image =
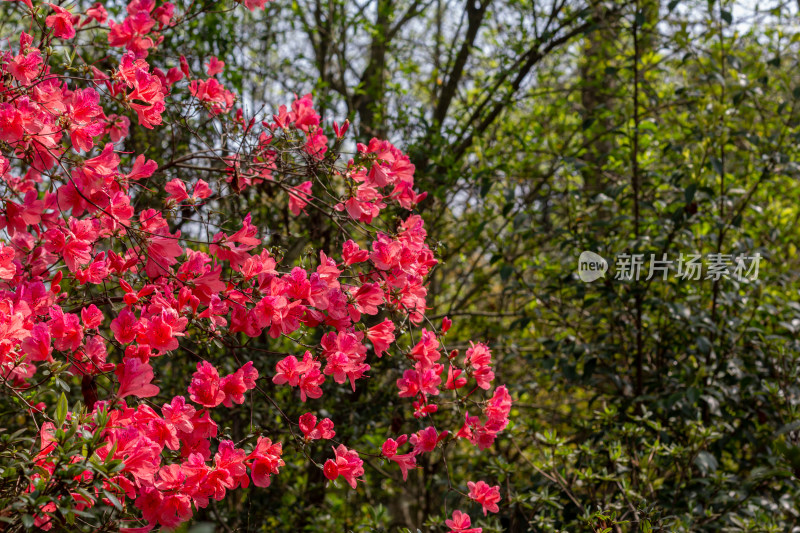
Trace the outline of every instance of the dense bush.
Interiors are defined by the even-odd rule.
[[[346,156],[348,123],[325,126],[307,94],[269,114],[249,114],[216,77],[227,67],[218,57],[162,57],[155,53],[163,40],[181,37],[178,29],[214,8],[133,0],[114,22],[101,4],[73,12],[54,4],[17,3],[14,12],[26,30],[15,35],[13,49],[2,53],[0,103],[5,242],[0,251],[4,434],[0,451],[0,518],[8,531],[32,529],[128,530],[175,529],[199,512],[224,523],[216,503],[268,490],[278,475],[286,486],[298,486],[313,476],[356,491],[360,481],[402,477],[419,468],[445,468],[450,490],[430,510],[475,501],[486,512],[499,512],[500,486],[472,477],[450,481],[448,455],[488,450],[507,424],[512,401],[505,386],[495,386],[491,352],[483,343],[447,353],[443,342],[451,321],[426,319],[426,277],[438,262],[427,243],[423,219],[412,211],[426,196],[414,190],[414,165],[390,142],[373,139]],[[189,132],[193,139],[166,161],[120,149],[136,129]],[[235,207],[255,201],[262,190],[271,196],[293,231],[279,238],[249,214],[237,216]],[[470,516],[455,509],[446,524],[454,531],[470,531]],[[370,412],[355,423],[348,417],[362,394],[369,394]],[[308,506],[306,523],[324,522],[324,510]],[[335,394],[336,410],[315,400]],[[293,515],[284,528],[302,527]],[[246,2],[248,9],[263,8],[263,2]]]

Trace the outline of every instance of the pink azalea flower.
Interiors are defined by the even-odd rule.
[[[459,510],[454,510],[452,514],[452,518],[445,521],[446,526],[450,528],[450,533],[482,533],[482,528],[471,528],[471,520],[469,516]]]
[[[254,485],[261,487],[268,487],[271,482],[270,475],[278,473],[279,467],[284,465],[284,461],[281,459],[282,447],[281,443],[274,443],[268,438],[259,437],[255,448],[248,457],[251,475]]]
[[[472,482],[468,482],[469,492],[468,497],[481,505],[483,510],[485,516],[489,510],[494,513],[500,512],[497,503],[501,500],[499,486],[495,486],[491,487],[483,481],[479,481],[476,483]]]
[[[293,215],[297,216],[307,206],[311,197],[312,181],[307,181],[297,186],[289,189],[289,208]]]
[[[115,373],[119,380],[120,384],[117,394],[117,398],[121,399],[131,395],[143,398],[151,397],[157,395],[160,391],[159,387],[151,383],[154,377],[153,369],[150,365],[134,358],[135,359],[127,359],[116,367]]]
[[[197,364],[197,370],[193,375],[188,390],[190,395],[190,399],[196,403],[211,408],[215,407],[222,403],[225,397],[225,392],[220,389],[220,379],[217,369],[205,360]]]
[[[211,56],[211,57],[206,65],[207,71],[207,75],[210,77],[216,75],[224,70],[225,62],[221,61],[215,56]]]
[[[394,332],[395,330],[395,325],[391,320],[386,319],[379,324],[368,329],[367,333],[367,337],[373,345],[376,355],[380,358],[388,349],[395,340]]]
[[[45,23],[47,27],[53,28],[55,37],[67,39],[72,39],[76,34],[76,32],[73,25],[72,16],[67,10],[59,6],[52,4],[48,4],[56,13],[47,17]]]
[[[333,448],[335,453],[335,459],[331,459],[327,460],[324,466],[324,473],[327,478],[332,481],[336,479],[340,476],[344,477],[348,484],[355,490],[358,476],[364,475],[363,462],[359,457],[358,453],[353,450],[348,450],[344,445],[340,445],[336,448]]]
[[[299,420],[299,426],[304,435],[307,440],[330,439],[335,436],[334,425],[332,421],[328,418],[325,418],[318,423],[317,422],[317,417],[309,412],[301,416]]]

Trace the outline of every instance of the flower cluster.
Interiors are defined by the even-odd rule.
[[[438,262],[428,244],[423,218],[412,211],[427,196],[414,189],[414,164],[391,143],[376,139],[359,145],[353,158],[339,164],[338,142],[345,137],[349,123],[333,124],[334,143],[308,94],[264,120],[246,119],[233,94],[215,77],[224,73],[224,61],[211,57],[206,65],[207,80],[193,77],[189,61],[182,56],[175,66],[147,62],[166,34],[195,13],[179,13],[171,2],[131,0],[120,24],[110,20],[102,3],[93,4],[84,14],[47,3],[48,15],[37,36],[21,32],[16,46],[0,55],[0,181],[4,187],[0,226],[9,238],[0,244],[0,379],[37,426],[41,447],[34,463],[40,468],[23,486],[28,494],[57,490],[49,482],[59,468],[90,461],[120,466],[107,478],[98,478],[87,466],[75,480],[92,489],[52,494],[52,499],[33,510],[36,526],[46,530],[59,524],[58,506],[68,502],[81,512],[96,505],[114,506],[131,531],[176,527],[227,493],[250,484],[267,488],[284,463],[282,444],[257,433],[243,444],[221,437],[215,413],[243,404],[248,397],[268,398],[265,385],[299,398],[300,404],[321,398],[327,391],[348,386],[352,390],[371,377],[376,359],[391,355],[403,374],[398,373],[396,397],[408,399],[410,413],[431,423],[417,431],[385,438],[380,454],[399,467],[405,481],[421,454],[433,454],[460,439],[486,450],[508,424],[512,398],[504,386],[497,386],[487,400],[474,395],[492,389],[495,377],[489,347],[473,343],[461,362],[456,352],[444,357],[443,338],[450,326],[446,318],[439,333],[430,326],[418,330],[425,320],[428,274]],[[267,185],[285,193],[285,206],[296,218],[315,210],[337,223],[339,244],[315,251],[312,262],[288,263],[266,244],[250,213],[226,230],[222,223],[207,243],[181,234],[169,214],[188,207],[210,217],[229,195]],[[229,120],[248,149],[225,152],[220,148],[214,181],[181,175],[154,187],[174,161],[161,166],[144,154],[126,154],[121,148],[132,127],[163,128],[171,105],[195,106],[215,120]],[[106,24],[111,69],[82,64],[78,75],[66,75],[49,51],[70,39],[76,46],[97,46],[98,40],[80,41],[82,33]],[[236,346],[239,339],[290,339],[301,349],[267,359],[240,360],[241,353],[202,357],[190,349],[190,342]],[[324,476],[332,481],[340,477],[354,490],[364,480],[363,452],[339,442],[322,466]],[[331,418],[319,419],[309,411],[298,419],[284,418],[301,449],[336,436]],[[53,417],[47,405],[27,401],[42,397],[40,388],[56,375],[75,398],[79,382],[83,406]],[[445,393],[454,400],[468,400],[481,408],[483,417],[460,412],[466,401],[451,401],[452,409],[467,418],[461,429],[437,430],[433,422]],[[100,443],[85,456],[57,457],[69,424],[96,436]],[[166,395],[160,375],[175,361],[189,357],[196,369],[178,396]],[[468,497],[481,504],[485,513],[498,511],[499,488],[470,482]],[[481,531],[459,510],[447,524],[454,531]],[[326,169],[333,187],[296,169]],[[245,0],[246,8],[263,8],[266,2]],[[98,391],[97,382],[109,383],[109,391]],[[37,6],[23,3],[35,19]]]

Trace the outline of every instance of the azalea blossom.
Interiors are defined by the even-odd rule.
[[[311,462],[331,482],[342,477],[351,491],[366,480],[363,457],[382,458],[405,482],[420,464],[444,460],[441,447],[452,442],[487,451],[509,425],[513,402],[507,387],[497,385],[489,346],[473,342],[463,359],[442,357],[449,318],[438,329],[428,319],[428,275],[438,263],[421,216],[412,212],[426,194],[416,188],[411,158],[390,142],[374,138],[347,154],[349,123],[321,117],[312,94],[296,95],[281,106],[264,111],[224,85],[238,78],[234,58],[200,55],[180,40],[187,25],[209,7],[150,0],[130,0],[110,11],[101,3],[67,6],[25,0],[0,59],[0,178],[5,186],[0,225],[0,370],[19,410],[12,418],[35,449],[18,459],[29,479],[15,485],[15,496],[31,502],[23,513],[2,512],[12,528],[59,529],[64,516],[106,520],[102,527],[130,531],[174,530],[236,491],[270,490],[276,476],[293,476],[332,442],[332,455]],[[378,418],[354,426],[345,405],[317,401],[329,393],[332,398],[375,397],[392,413],[391,429]],[[498,511],[499,488],[470,482],[470,497],[487,511]],[[203,124],[210,137],[188,149],[178,132]],[[469,517],[457,510],[447,524],[453,532],[474,533]],[[165,39],[187,54],[176,58],[164,53]],[[451,398],[463,398],[472,379],[479,389],[463,404]],[[317,236],[318,218],[330,221],[330,231]],[[244,0],[244,8],[264,8],[267,0]],[[248,210],[254,198],[276,205]],[[245,404],[255,414],[248,422],[237,407]],[[288,235],[273,225],[285,213]]]
[[[499,511],[498,503],[501,499],[498,485],[492,487],[483,481],[473,482],[468,482],[469,494],[470,499],[482,505],[484,516],[490,511],[494,513],[500,512]]]

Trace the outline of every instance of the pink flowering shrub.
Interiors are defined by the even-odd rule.
[[[426,240],[425,221],[413,210],[427,195],[414,187],[414,167],[407,156],[386,140],[373,139],[345,158],[348,124],[327,126],[307,94],[267,116],[249,116],[219,78],[226,63],[213,55],[193,71],[188,59],[150,59],[163,40],[197,12],[153,0],[131,0],[123,17],[114,20],[99,2],[85,11],[19,1],[16,6],[33,32],[2,36],[11,47],[0,52],[0,177],[3,186],[0,257],[0,379],[5,396],[18,412],[16,434],[7,426],[3,451],[20,438],[36,443],[20,469],[4,467],[0,516],[14,527],[53,529],[101,523],[132,531],[172,529],[239,490],[268,490],[275,477],[296,475],[284,468],[287,461],[307,461],[330,481],[358,490],[365,479],[365,458],[382,459],[405,480],[422,463],[444,463],[446,451],[488,453],[509,422],[512,400],[504,386],[496,384],[490,348],[477,342],[463,356],[445,349],[444,336],[452,321],[445,319],[438,331],[426,316],[427,277],[438,261]],[[231,222],[220,215],[226,206],[259,190],[273,190],[289,216],[330,221],[337,236],[300,259],[268,245],[265,232],[248,213]],[[171,106],[191,106],[199,120],[214,119],[227,126],[236,143],[217,143],[164,163],[120,148],[135,129],[181,128],[170,113]],[[405,410],[417,429],[393,432],[380,425],[359,429],[370,438],[346,440],[347,406],[322,416],[318,401],[325,395],[361,389],[386,375],[395,388],[385,410]],[[274,433],[250,424],[243,439],[233,440],[225,430],[230,411],[244,405],[275,412]],[[474,499],[486,514],[502,504],[499,487],[481,481],[451,488],[465,505]],[[78,53],[69,66],[55,57],[73,47],[107,55],[106,62],[84,63]],[[456,510],[446,524],[453,531],[477,531],[467,514]],[[174,228],[184,212],[192,215],[196,227]],[[206,169],[172,174],[166,170],[179,165]],[[176,376],[176,367],[190,360],[190,375]],[[275,348],[265,354],[250,348],[258,342]],[[247,9],[263,9],[265,2],[244,2]]]

